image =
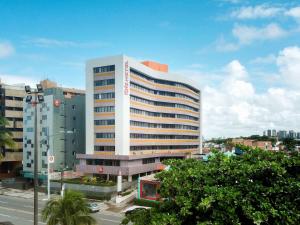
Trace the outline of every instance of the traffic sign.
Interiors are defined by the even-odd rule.
[[[50,155],[49,157],[48,155],[48,163],[54,163],[54,156]]]

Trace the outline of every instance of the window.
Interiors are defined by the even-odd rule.
[[[76,106],[74,105],[72,105],[72,110],[75,110],[76,108]]]
[[[27,128],[26,131],[29,132],[33,132],[35,130],[32,128]]]
[[[94,99],[111,99],[115,98],[115,93],[114,92],[110,92],[108,93],[94,94]]]
[[[106,66],[98,67],[93,68],[94,73],[99,73],[110,72],[115,71],[115,65],[110,65]]]
[[[115,125],[115,120],[113,119],[109,119],[111,120],[95,120],[94,123],[96,125]]]
[[[142,159],[142,163],[145,164],[155,163],[155,158],[144,158],[146,159]]]
[[[144,127],[153,128],[159,128],[172,129],[176,129],[193,130],[198,130],[199,128],[195,126],[188,125],[176,124],[168,124],[152,123],[136,121],[132,121],[131,119],[130,124],[132,126]]]
[[[182,108],[193,111],[197,112],[200,111],[196,108],[183,104],[179,104],[166,102],[154,101],[139,97],[132,95],[130,95],[130,99],[135,101],[151,105],[167,107]]]
[[[115,146],[94,146],[94,150],[97,151],[115,151]]]
[[[133,151],[137,151],[142,150],[140,151],[147,150],[175,150],[180,149],[178,150],[189,149],[198,149],[199,147],[199,145],[148,145],[146,146],[130,146],[130,150]]]
[[[188,135],[168,135],[152,134],[145,134],[135,133],[131,133],[130,136],[130,138],[137,139],[196,139],[200,138],[198,136]]]
[[[112,160],[96,159],[87,159],[86,161],[87,165],[97,165],[112,166],[120,166],[120,160]]]
[[[95,107],[94,110],[96,112],[114,112],[115,111],[115,107],[113,106],[105,106],[101,107]]]
[[[98,80],[94,81],[94,86],[101,86],[114,85],[115,83],[115,79],[107,79],[103,80]]]
[[[146,92],[152,94],[165,96],[169,96],[174,97],[187,99],[195,102],[199,102],[199,100],[193,97],[189,96],[188,95],[174,92],[166,91],[162,91],[151,89],[142,85],[138,84],[134,82],[130,82],[130,87],[141,90],[141,91]]]
[[[110,139],[115,138],[115,133],[96,133],[96,138],[106,138]]]
[[[26,166],[29,168],[31,168],[31,163],[27,163]]]
[[[190,86],[186,84],[176,82],[172,81],[157,79],[153,78],[138,71],[133,69],[130,69],[130,72],[133,74],[143,78],[149,81],[161,84],[173,86],[181,87],[189,89],[198,94],[201,92],[197,89]]]

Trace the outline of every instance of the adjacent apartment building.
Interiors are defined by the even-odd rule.
[[[78,154],[77,157],[80,161],[77,170],[84,173],[107,177],[120,175],[131,181],[132,176],[160,170],[163,166],[161,162],[165,159],[174,158],[186,158],[201,151],[200,139],[201,135],[201,91],[186,77],[168,73],[168,65],[147,61],[142,63],[126,56],[125,55],[89,60],[86,65],[86,154]]]
[[[22,167],[23,131],[23,98],[25,94],[24,85],[8,85],[1,83],[0,79],[0,115],[4,117],[9,121],[9,125],[4,128],[10,131],[13,135],[13,140],[15,141],[15,145],[13,149],[6,146],[0,146],[0,152],[5,157],[1,160],[0,169],[0,178],[14,177],[19,169]]]
[[[38,123],[37,130],[35,131],[34,126],[35,108],[30,104],[23,102],[24,106],[24,137],[23,144],[24,148],[23,155],[23,169],[24,177],[31,179],[33,178],[34,159],[34,136],[36,131],[38,134],[38,151],[39,157],[38,166],[39,178],[44,181],[47,177],[47,168],[48,164],[47,155],[47,151],[49,151],[49,155],[54,156],[54,163],[50,163],[50,170],[51,172],[75,168],[76,158],[76,154],[85,152],[85,93],[81,90],[57,87],[56,83],[46,80],[41,82],[44,89],[44,102],[37,105],[37,113]]]

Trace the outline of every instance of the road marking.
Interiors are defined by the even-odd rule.
[[[35,207],[28,205],[23,205],[23,207],[28,208],[34,209],[33,208]]]
[[[0,199],[0,203],[5,203],[5,204],[9,202],[1,201]]]
[[[1,214],[0,212],[0,216],[8,217],[12,217],[10,216],[5,214]]]

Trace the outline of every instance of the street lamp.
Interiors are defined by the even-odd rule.
[[[41,85],[37,83],[37,88],[36,90],[32,90],[30,86],[25,86],[25,90],[27,94],[25,101],[29,104],[32,104],[33,107],[35,107],[35,113],[34,128],[35,132],[34,141],[34,225],[38,225],[38,150],[37,145],[38,147],[38,140],[37,142],[38,137],[37,130],[37,105],[40,103],[44,102],[43,94],[42,96],[38,94],[43,93],[43,89]],[[34,97],[33,101],[32,99],[32,94]]]

